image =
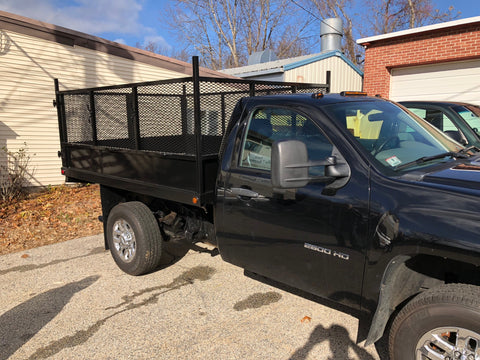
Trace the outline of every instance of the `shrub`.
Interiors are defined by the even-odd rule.
[[[0,154],[0,199],[5,202],[11,202],[23,198],[27,193],[27,187],[30,183],[29,180],[33,175],[33,171],[30,170],[31,155],[28,153],[28,149],[25,142],[23,147],[16,151],[9,151],[6,147],[2,147]]]

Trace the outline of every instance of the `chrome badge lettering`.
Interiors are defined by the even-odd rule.
[[[345,260],[349,260],[349,255],[347,254],[335,251],[333,252],[333,256],[338,257],[341,259]]]
[[[324,248],[320,246],[315,245],[308,243],[304,243],[304,247],[308,249],[322,253],[328,255],[332,255],[339,258],[343,260],[349,260],[349,255],[341,252],[333,251],[330,249]]]

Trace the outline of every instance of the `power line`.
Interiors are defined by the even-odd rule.
[[[295,0],[290,0],[292,3],[306,12],[322,23],[326,25],[335,31],[343,34],[343,29],[337,29],[333,26],[327,23],[323,20],[321,19],[312,12],[300,4]]]
[[[294,0],[291,0],[292,3],[295,4],[295,5],[303,10],[308,13],[315,18],[320,21],[323,21],[319,18],[313,13],[309,10],[305,8],[305,7],[298,3]]]

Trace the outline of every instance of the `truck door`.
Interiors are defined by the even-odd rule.
[[[360,179],[354,171],[347,185],[335,191],[327,191],[325,182],[311,182],[303,188],[283,190],[273,188],[270,179],[271,148],[274,141],[288,139],[302,140],[307,146],[310,161],[323,160],[332,155],[343,157],[318,125],[304,114],[281,107],[260,107],[251,111],[244,134],[237,142],[240,148],[225,175],[225,182],[222,211],[222,224],[218,233],[220,251],[225,260],[241,266],[250,271],[312,293],[353,306],[359,306],[364,266],[368,213],[368,184],[366,174]],[[310,176],[323,176],[324,166],[310,168]]]

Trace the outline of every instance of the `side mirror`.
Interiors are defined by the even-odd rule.
[[[309,181],[319,181],[331,184],[326,187],[335,188],[339,188],[345,185],[348,181],[350,177],[350,169],[347,163],[337,163],[337,156],[333,155],[326,158],[325,160],[312,162],[308,160],[308,153],[306,145],[302,142],[297,140],[287,140],[274,142],[271,154],[271,178],[273,187],[278,188],[298,188],[306,186]],[[309,177],[309,167],[325,166],[325,176],[319,176]]]
[[[282,188],[299,188],[307,185],[309,180],[308,175],[308,154],[306,146],[303,142],[296,140],[290,140],[288,141],[280,141],[273,144],[271,156],[272,160],[271,165],[271,175],[273,187]]]

